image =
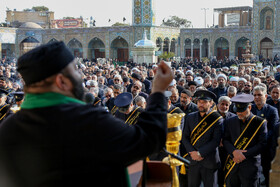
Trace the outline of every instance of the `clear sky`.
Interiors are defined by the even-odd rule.
[[[123,16],[127,19],[126,23],[132,23],[132,0],[75,0],[77,1],[69,0],[1,0],[0,11],[0,22],[4,22],[6,17],[6,7],[12,10],[16,9],[20,11],[26,8],[31,8],[34,6],[45,6],[55,13],[55,19],[60,19],[67,16],[76,17],[82,16],[86,22],[92,16],[96,21],[96,26],[110,26],[116,22],[122,22]],[[194,28],[203,28],[204,26],[205,14],[202,8],[210,8],[206,12],[206,24],[211,26],[213,23],[213,8],[220,8],[238,6],[253,6],[253,0],[155,0],[156,25],[160,25],[163,19],[173,15],[190,20]],[[109,19],[113,20],[109,23],[108,23]],[[217,24],[217,19],[215,19],[215,24]]]

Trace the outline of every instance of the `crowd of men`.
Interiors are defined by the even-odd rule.
[[[204,186],[221,186],[225,184],[229,186],[256,186],[260,183],[269,187],[269,173],[271,166],[271,161],[275,158],[277,143],[277,139],[279,135],[280,87],[280,64],[276,68],[277,72],[273,72],[272,66],[278,64],[279,59],[275,58],[272,64],[270,60],[263,60],[264,69],[260,70],[255,69],[250,66],[231,66],[241,64],[237,59],[231,61],[226,58],[219,63],[215,58],[206,63],[185,59],[180,62],[172,62],[171,65],[174,76],[165,93],[168,103],[168,113],[186,113],[181,123],[181,128],[183,132],[180,150],[181,156],[191,161],[190,166],[182,166],[180,174],[180,186],[198,187],[203,181]],[[85,59],[78,59],[75,67],[82,76],[85,93],[83,100],[94,107],[102,107],[115,117],[121,119],[128,125],[135,125],[140,115],[144,112],[152,90],[153,81],[158,64],[142,64],[128,63],[122,66],[114,64],[109,60],[93,62]],[[0,66],[1,110],[1,122],[13,113],[10,109],[15,105],[20,108],[23,97],[15,101],[16,96],[23,94],[24,84],[20,74],[16,70],[16,60],[10,61],[3,59]],[[260,181],[261,172],[264,177],[265,181]],[[251,122],[259,128],[250,127]],[[159,159],[157,154],[154,159]]]

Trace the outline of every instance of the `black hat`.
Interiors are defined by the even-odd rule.
[[[16,102],[23,100],[24,96],[24,92],[15,92],[11,93],[13,94]]]
[[[141,76],[139,74],[135,73],[133,73],[132,76],[132,78],[134,78],[138,80],[141,80]]]
[[[248,107],[251,102],[253,102],[254,98],[254,96],[250,94],[243,94],[245,93],[234,96],[236,97],[231,98],[231,100],[234,104],[233,110],[235,111],[233,112],[244,112]]]
[[[197,86],[197,83],[194,81],[190,81],[189,83],[188,81],[188,86],[195,85],[193,86]]]
[[[115,105],[120,108],[123,107],[125,107],[131,104],[133,100],[133,98],[132,94],[128,92],[125,92],[120,94],[115,98],[114,103]]]
[[[199,90],[194,93],[194,97],[197,97],[198,100],[212,100],[216,99],[216,95],[212,92],[207,90]]]
[[[18,65],[17,70],[22,76],[24,80],[26,85],[29,85],[43,80],[59,72],[67,66],[71,62],[75,59],[71,51],[67,48],[65,44],[61,41],[62,42],[53,42],[48,44],[42,45],[22,55],[18,60]]]

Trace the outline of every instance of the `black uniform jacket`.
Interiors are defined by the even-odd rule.
[[[196,112],[190,113],[186,118],[183,132],[182,137],[181,151],[181,155],[184,156],[186,153],[194,151],[199,151],[199,152],[204,159],[203,160],[199,162],[200,163],[206,168],[211,169],[215,169],[219,168],[220,160],[218,152],[218,147],[220,143],[222,132],[222,119],[220,119],[201,137],[193,147],[190,142],[190,137],[191,133],[196,126],[197,126],[200,121],[199,113],[198,111]],[[190,165],[193,165],[197,164],[198,162],[191,159],[189,155],[185,158],[191,161]]]
[[[260,166],[260,155],[261,151],[264,147],[266,145],[267,135],[267,126],[266,128],[267,123],[265,121],[264,123],[259,130],[246,149],[248,151],[243,153],[246,158],[244,161],[239,164],[236,165],[238,166],[242,166],[247,167],[249,173],[250,166],[254,166],[256,167]],[[223,144],[228,153],[232,156],[232,152],[237,149],[234,146],[234,144],[242,132],[240,126],[241,126],[241,122],[237,116],[231,118],[224,120],[225,133],[223,139]],[[246,125],[249,121],[253,116],[253,114],[252,113],[246,121]],[[261,117],[255,116],[259,119]],[[250,124],[253,125],[255,124]],[[255,168],[250,168],[253,169]]]
[[[162,149],[166,142],[167,106],[166,99],[162,93],[155,93],[150,96],[147,107],[147,111],[142,113],[138,120],[138,124],[134,126],[124,125],[124,122],[113,117],[110,113],[106,112],[98,107],[73,103],[43,108],[31,109],[23,109],[9,118],[1,125],[0,132],[0,187],[45,187],[96,186],[126,186],[125,167],[134,162]]]

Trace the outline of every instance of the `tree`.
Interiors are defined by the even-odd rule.
[[[73,17],[63,17],[63,19],[76,19]]]
[[[37,11],[49,11],[49,8],[48,8],[44,6],[35,6],[37,7],[32,7],[32,10]]]
[[[112,26],[129,26],[129,24],[121,23],[119,22],[114,23]]]
[[[176,55],[172,52],[169,53],[165,52],[163,54],[159,55],[159,59],[160,58],[164,60],[168,60],[167,61],[171,59],[169,58],[172,58]]]
[[[160,25],[163,26],[175,27],[180,28],[187,28],[191,26],[191,22],[186,19],[182,18],[180,18],[177,16],[171,16],[167,21],[163,20],[163,23]]]

